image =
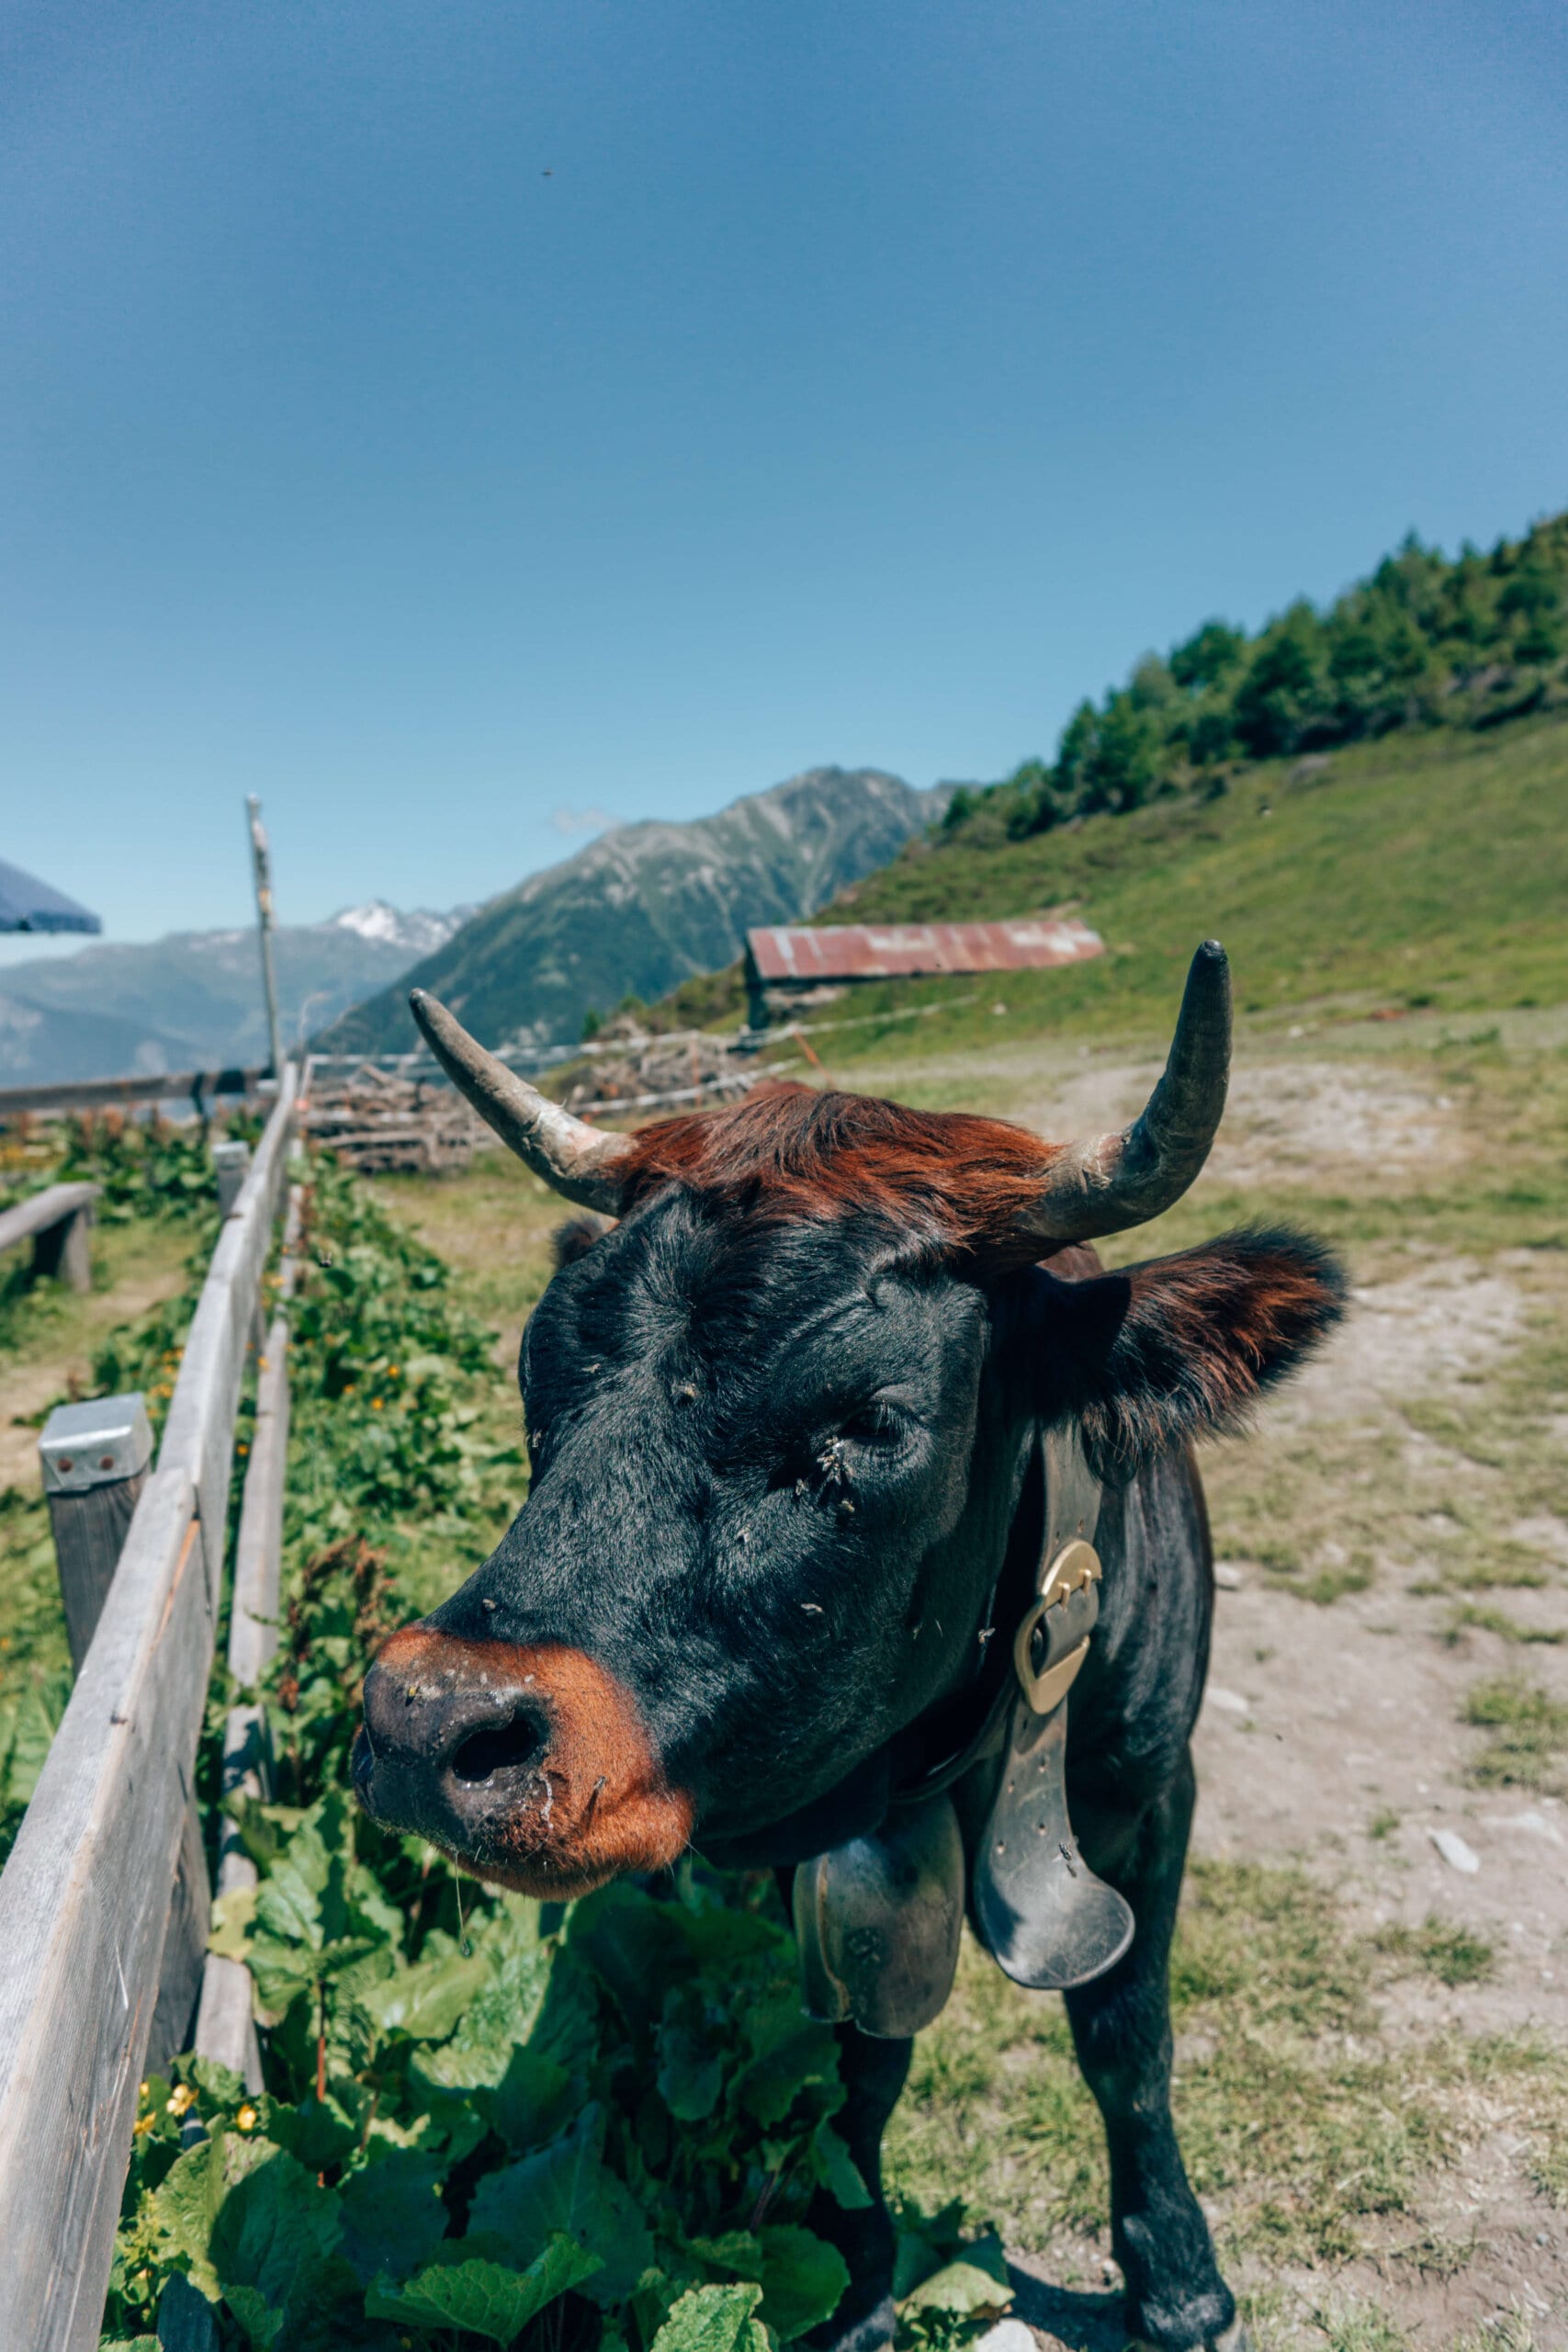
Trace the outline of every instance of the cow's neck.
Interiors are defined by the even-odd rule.
[[[1100,1566],[1092,1546],[1101,1495],[1076,1432],[1036,1431],[1004,1562],[980,1635],[988,1660],[969,1694],[954,1694],[909,1727],[927,1746],[915,1769],[897,1773],[881,1827],[808,1857],[795,1872],[793,1901],[805,2004],[810,2015],[894,2039],[920,2030],[944,2006],[957,1962],[966,1890],[980,1939],[1010,1977],[1034,1988],[1067,1988],[1100,1974],[1124,1953],[1134,1929],[1123,1897],[1095,1876],[1077,1849],[1067,1811],[1066,1781],[1066,1700],[1098,1622]],[[1019,1563],[1032,1560],[1027,1584],[1019,1584]]]

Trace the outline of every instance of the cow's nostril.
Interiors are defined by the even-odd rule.
[[[532,1719],[520,1713],[504,1724],[479,1730],[463,1741],[452,1756],[451,1768],[457,1778],[468,1783],[483,1783],[498,1771],[530,1765],[544,1747],[543,1736]]]

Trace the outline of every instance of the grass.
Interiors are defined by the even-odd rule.
[[[1433,1920],[1419,1929],[1360,1935],[1348,1928],[1331,1894],[1300,1870],[1200,1860],[1190,1865],[1172,1964],[1176,2118],[1190,2177],[1215,2221],[1222,2260],[1251,2256],[1269,2267],[1340,2265],[1387,2245],[1393,2225],[1414,2213],[1432,2172],[1451,2163],[1472,2131],[1478,2101],[1530,2132],[1546,2132],[1568,2087],[1568,2057],[1536,2041],[1466,2041],[1446,2034],[1396,2045],[1381,2032],[1378,1996],[1400,1976],[1419,1970],[1452,1985],[1477,1983],[1492,1962],[1483,1939]],[[1108,2193],[1099,2117],[1078,2075],[1061,2004],[1007,1984],[976,1949],[967,1946],[953,2001],[918,2045],[910,2086],[889,2132],[889,2176],[899,2192],[927,2203],[955,2193],[999,2224],[1009,2243],[1040,2246],[1103,2233]]]
[[[1500,1608],[1464,1604],[1453,1611],[1444,1637],[1451,1645],[1460,1643],[1467,1631],[1475,1630],[1492,1633],[1511,1643],[1558,1646],[1568,1639],[1563,1628],[1524,1625]]]
[[[85,1373],[93,1348],[114,1322],[123,1319],[130,1299],[145,1304],[178,1288],[192,1240],[188,1230],[151,1219],[94,1227],[91,1238],[93,1287],[81,1295],[55,1279],[31,1280],[24,1252],[7,1253],[0,1278],[0,1391],[12,1385],[18,1372],[29,1366],[58,1364]]]
[[[1495,1971],[1495,1954],[1490,1942],[1459,1924],[1429,1916],[1418,1928],[1394,1924],[1380,1929],[1373,1938],[1374,1948],[1383,1955],[1420,1968],[1451,1988],[1483,1981]]]
[[[1465,1704],[1465,1721],[1490,1733],[1486,1746],[1472,1765],[1471,1777],[1482,1786],[1517,1786],[1561,1795],[1568,1789],[1568,1708],[1539,1685],[1517,1676],[1504,1676],[1479,1682],[1472,1688]]]

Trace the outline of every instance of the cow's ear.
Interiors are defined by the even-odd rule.
[[[611,1227],[611,1220],[591,1213],[583,1213],[563,1222],[551,1235],[556,1271],[561,1271],[584,1256]]]
[[[1123,1477],[1160,1451],[1190,1436],[1240,1427],[1258,1395],[1297,1365],[1341,1317],[1345,1277],[1335,1257],[1311,1238],[1286,1230],[1249,1230],[1226,1235],[1193,1250],[1079,1283],[1053,1283],[1044,1364],[1048,1411],[1079,1419],[1089,1459],[1101,1476]]]

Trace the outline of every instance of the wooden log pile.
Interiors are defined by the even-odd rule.
[[[756,1067],[735,1053],[731,1040],[690,1030],[667,1035],[647,1035],[629,1023],[610,1023],[590,1048],[590,1057],[565,1093],[565,1105],[575,1113],[631,1111],[665,1105],[686,1105],[731,1099],[755,1081]]]
[[[359,1172],[456,1173],[468,1169],[477,1145],[490,1139],[488,1129],[456,1091],[437,1077],[382,1069],[369,1063],[332,1074],[312,1066],[300,1114],[302,1127],[316,1144],[328,1148]]]

